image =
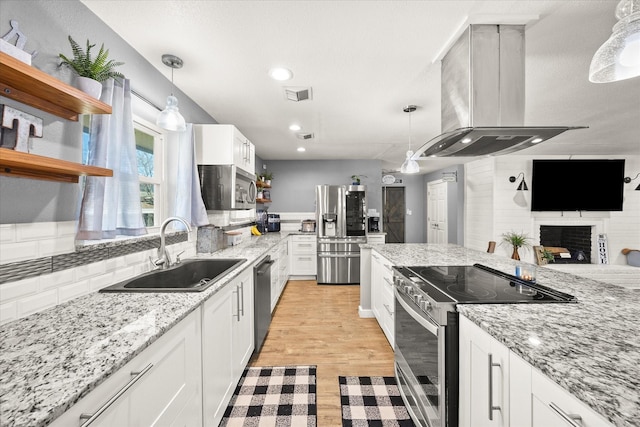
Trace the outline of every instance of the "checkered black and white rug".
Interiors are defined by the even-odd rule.
[[[316,366],[286,366],[282,367],[250,367],[246,368],[219,426],[232,427],[238,426],[251,427],[267,427],[271,426],[286,427],[316,427],[317,421],[316,390]]]
[[[370,377],[340,376],[339,379],[341,399],[343,427],[414,427],[401,396],[394,377],[384,377],[376,376]]]

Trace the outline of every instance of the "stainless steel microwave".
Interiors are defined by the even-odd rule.
[[[201,192],[205,206],[207,210],[226,210],[249,209],[255,208],[256,204],[256,196],[257,192],[255,180],[256,176],[238,168],[234,165],[198,165],[198,169],[200,181]]]

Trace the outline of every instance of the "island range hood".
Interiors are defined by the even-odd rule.
[[[442,78],[441,106],[442,134],[431,140],[418,149],[413,158],[417,160],[434,157],[500,155],[522,150],[549,139],[568,130],[586,128],[582,126],[550,126],[524,127],[525,89],[525,42],[524,25],[498,25],[474,24],[469,26],[451,48],[442,60],[441,74]]]

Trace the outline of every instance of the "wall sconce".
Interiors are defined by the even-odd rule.
[[[521,173],[519,173],[517,177],[513,176],[509,177],[509,181],[512,183],[515,182],[522,174],[522,180],[519,184],[517,188],[517,191],[528,191],[528,189],[527,185],[525,181],[524,174],[522,171]]]
[[[167,97],[166,107],[158,116],[156,123],[159,127],[171,131],[184,131],[186,128],[186,123],[184,117],[179,112],[177,99],[173,94],[174,83],[173,80],[173,70],[183,67],[183,61],[177,56],[168,54],[164,54],[162,57],[162,63],[171,68],[171,74],[172,90],[171,95]]]
[[[627,184],[636,179],[640,176],[640,173],[638,173],[634,178],[626,177],[624,179],[624,183],[626,183]],[[638,184],[638,185],[635,189],[635,191],[640,191],[640,184]]]

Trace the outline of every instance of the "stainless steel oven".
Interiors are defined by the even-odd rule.
[[[458,321],[457,312],[453,311],[444,312],[445,322],[439,322],[431,317],[416,304],[414,299],[403,289],[396,286],[394,291],[396,296],[395,309],[395,371],[400,391],[415,424],[421,427],[458,426]]]
[[[415,424],[420,427],[458,427],[459,376],[458,372],[459,340],[457,304],[577,302],[574,297],[537,284],[525,281],[482,265],[469,266],[394,267],[395,319],[395,373],[401,394]]]

